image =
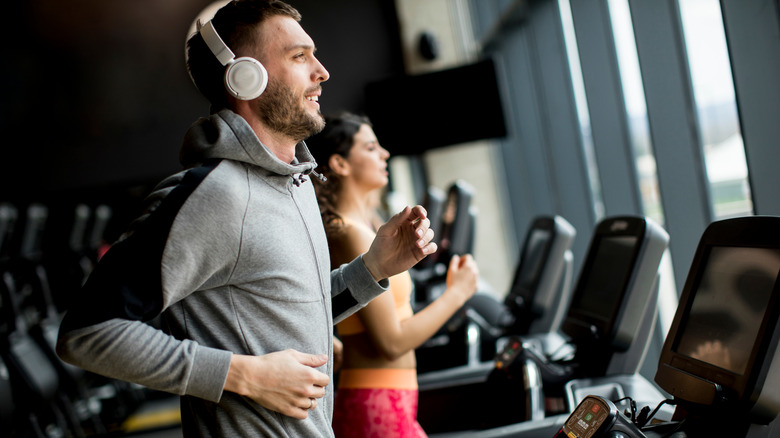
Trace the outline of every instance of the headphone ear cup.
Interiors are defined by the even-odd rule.
[[[224,81],[227,91],[236,98],[242,100],[251,100],[260,96],[266,88],[268,81],[268,75],[266,70],[262,64],[254,58],[248,57],[240,57],[232,62],[228,65],[225,72]]]

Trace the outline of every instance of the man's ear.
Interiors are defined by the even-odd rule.
[[[334,154],[329,157],[328,164],[331,170],[336,174],[341,176],[345,176],[349,174],[350,170],[350,166],[345,157],[338,154]]]

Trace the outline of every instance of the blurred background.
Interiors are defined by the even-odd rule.
[[[417,203],[457,182],[469,188],[473,252],[479,264],[485,292],[502,297],[508,292],[526,228],[539,215],[561,215],[578,231],[573,246],[573,273],[579,271],[594,226],[607,216],[638,215],[653,219],[670,234],[670,246],[661,264],[658,322],[642,373],[652,379],[659,350],[674,313],[700,234],[710,222],[740,215],[780,215],[777,163],[780,104],[780,0],[411,0],[289,0],[303,15],[302,25],[318,46],[317,56],[331,74],[319,102],[324,113],[345,110],[372,113],[380,141],[394,156],[390,162],[390,205]],[[7,243],[25,230],[54,230],[61,241],[77,230],[71,220],[82,204],[87,208],[82,225],[94,223],[102,205],[111,207],[96,240],[79,240],[76,263],[92,264],[103,239],[110,243],[138,213],[140,201],[160,179],[179,171],[178,152],[184,133],[197,118],[208,115],[208,104],[190,81],[184,64],[184,45],[193,17],[211,2],[206,0],[30,0],[8,2],[2,32],[4,58],[0,71],[0,123],[3,135],[0,174],[0,262],[40,262],[36,239],[21,255]],[[495,74],[487,79],[461,76],[453,83],[437,82],[402,98],[403,79],[469,65],[488,59],[494,62]],[[464,133],[481,124],[476,117],[503,118],[500,131],[474,137]],[[495,113],[474,102],[489,90],[499,96]],[[5,212],[5,203],[18,209],[17,232],[12,237]],[[61,253],[48,253],[55,266],[64,265]],[[117,392],[135,397],[138,388],[120,387]],[[127,413],[117,408],[117,418],[123,421]],[[432,115],[444,116],[430,125]]]
[[[0,178],[0,198],[6,200],[78,196],[121,196],[124,191],[146,185],[179,170],[178,151],[184,132],[197,117],[208,115],[208,105],[190,81],[184,64],[184,42],[193,17],[208,4],[209,0],[72,1],[32,0],[8,4],[9,20],[2,30],[7,52],[2,66],[0,120],[5,137]],[[318,56],[332,76],[325,86],[321,102],[323,110],[363,109],[363,83],[404,71],[393,0],[368,0],[359,2],[302,0],[293,3],[303,15],[302,24],[318,45]]]

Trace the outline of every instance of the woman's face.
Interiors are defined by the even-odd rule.
[[[350,168],[350,176],[353,181],[370,190],[387,186],[388,180],[387,161],[390,155],[388,151],[381,147],[371,127],[367,125],[363,124],[360,129],[353,137],[353,145],[349,152],[347,158]]]

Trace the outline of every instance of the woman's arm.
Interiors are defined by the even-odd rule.
[[[392,361],[418,347],[437,332],[449,319],[476,292],[478,277],[478,268],[472,256],[452,257],[447,274],[447,288],[441,296],[422,310],[408,319],[400,322],[396,312],[392,290],[382,293],[357,313],[377,350],[385,358]],[[369,228],[351,225],[346,225],[338,236],[331,236],[332,263],[336,265],[352,259],[368,250],[374,237]]]
[[[435,334],[470,297],[476,292],[478,276],[477,264],[470,255],[452,257],[447,274],[447,288],[442,295],[422,310],[404,321],[399,321],[395,309],[395,304],[392,294],[385,293],[376,298],[358,313],[378,352],[389,360],[394,360],[418,347]]]

